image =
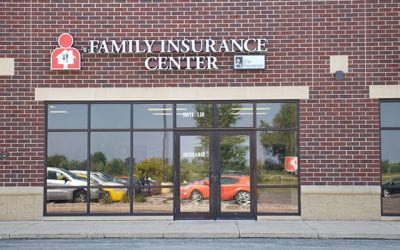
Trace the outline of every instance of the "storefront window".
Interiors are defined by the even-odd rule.
[[[253,127],[253,119],[254,115],[253,110],[253,104],[247,103],[225,103],[223,104],[217,104],[217,115],[216,119],[217,127],[225,128],[234,127]]]
[[[195,104],[176,104],[176,111],[177,127],[198,128],[209,128],[213,126],[213,105],[204,103],[199,103]]]
[[[257,185],[297,185],[298,178],[297,153],[296,132],[286,131],[262,131],[257,133],[257,167],[256,165],[257,173]]]
[[[97,201],[92,201],[91,206],[91,212],[96,213],[129,213],[130,211],[129,195],[127,187],[129,184],[129,179],[130,173],[129,169],[130,147],[130,132],[91,132],[90,151],[90,181],[91,189],[100,188],[101,193]],[[87,178],[87,173],[77,172],[75,173],[83,178]]]
[[[296,128],[297,124],[297,108],[296,104],[292,103],[257,103],[256,107],[257,127],[262,128],[277,128],[275,129],[284,128]]]
[[[219,212],[225,216],[254,216],[258,207],[258,214],[291,213],[298,214],[298,144],[297,103],[239,102],[207,102],[197,103],[115,103],[47,104],[47,160],[46,198],[45,214],[52,215],[62,214],[129,215],[144,214],[177,216],[179,212],[206,215],[219,208]],[[383,132],[383,146],[390,156],[393,148]],[[398,164],[397,159],[388,156],[388,164]],[[390,133],[387,137],[393,140],[398,135]],[[386,168],[392,174],[395,168],[391,166]]]
[[[382,182],[382,211],[384,215],[400,215],[400,143],[399,145],[400,137],[400,102],[381,102],[381,160]]]
[[[148,213],[172,213],[173,205],[173,132],[161,131],[154,131],[150,132],[133,132],[134,179],[134,196],[133,211],[135,214]]]
[[[87,129],[88,125],[88,105],[84,104],[52,104],[47,106],[47,125],[49,129]]]
[[[46,208],[48,213],[87,213],[87,207],[86,202],[87,200],[87,180],[75,175],[72,171],[78,171],[87,172],[87,132],[49,132],[47,136],[47,178],[46,183],[47,187],[46,194]],[[75,186],[72,188],[69,186]]]
[[[91,129],[130,129],[130,109],[131,105],[127,104],[91,104]]]
[[[165,129],[172,128],[173,124],[173,105],[169,104],[133,104],[133,129]]]

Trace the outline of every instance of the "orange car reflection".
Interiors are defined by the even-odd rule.
[[[224,201],[235,200],[239,204],[250,204],[250,176],[221,176],[221,200]],[[180,200],[190,200],[195,202],[199,202],[204,199],[209,199],[210,194],[209,189],[209,182],[208,178],[200,180],[196,180],[186,185],[180,187]]]

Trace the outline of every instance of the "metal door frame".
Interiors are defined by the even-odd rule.
[[[232,131],[227,130],[219,131],[213,131],[177,131],[174,135],[174,162],[176,163],[174,167],[174,200],[173,204],[174,208],[174,220],[195,219],[209,219],[213,220],[220,219],[257,219],[256,212],[256,181],[255,177],[256,171],[255,165],[256,161],[256,143],[255,145],[256,140],[254,131]],[[250,208],[250,212],[221,212],[221,198],[220,194],[221,190],[221,176],[220,163],[221,159],[220,154],[220,138],[225,135],[243,135],[249,137],[250,163],[250,195],[251,199]],[[181,136],[209,136],[209,175],[210,185],[209,212],[180,212],[180,205],[180,140]]]

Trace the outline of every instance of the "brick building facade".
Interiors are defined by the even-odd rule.
[[[136,90],[152,88],[184,94],[192,88],[203,88],[205,93],[220,88],[220,100],[237,100],[228,90],[253,89],[267,94],[262,100],[294,100],[298,102],[299,212],[303,219],[381,219],[381,177],[380,100],[400,98],[399,42],[400,28],[400,3],[395,0],[375,1],[363,0],[315,1],[306,0],[240,1],[79,1],[75,0],[55,1],[4,1],[0,2],[0,61],[2,65],[0,80],[0,151],[8,156],[0,161],[0,219],[42,219],[46,155],[46,117],[45,101],[79,102],[104,101],[130,101],[129,94],[133,94],[132,101],[138,100],[135,96]],[[234,70],[232,64],[233,52],[198,53],[217,57],[218,70],[147,70],[143,64],[149,54],[106,54],[84,53],[90,40],[119,40],[138,39],[142,40],[223,39],[266,38],[265,70]],[[58,47],[57,38],[63,32],[70,33],[74,38],[74,47],[82,53],[82,69],[75,71],[50,71],[50,52]],[[102,99],[94,93],[97,89],[129,90],[124,97],[120,94]],[[184,97],[174,98],[172,94],[160,100],[183,101]],[[335,79],[335,71],[344,71],[344,79]],[[303,87],[296,98],[296,87]],[[54,88],[54,94],[42,94]],[[209,100],[205,94],[197,100]],[[153,101],[151,92],[145,100]],[[359,209],[361,203],[364,211],[350,212]],[[178,57],[182,53],[171,53]],[[244,95],[242,101],[249,96]]]

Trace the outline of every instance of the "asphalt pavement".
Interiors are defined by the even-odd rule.
[[[260,239],[255,238],[251,239],[90,239],[46,240],[4,240],[0,241],[0,249],[18,249],[41,250],[51,249],[76,250],[83,250],[94,249],[98,250],[121,249],[139,249],[172,250],[182,250],[227,249],[231,250],[240,249],[266,249],[273,250],[277,249],[282,250],[286,249],[307,250],[325,249],[329,250],[334,249],[364,249],[368,250],[377,249],[399,249],[400,245],[400,240],[356,240],[352,239],[340,240],[300,239]]]

